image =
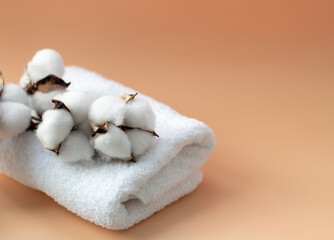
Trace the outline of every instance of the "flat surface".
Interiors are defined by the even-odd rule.
[[[203,168],[204,180],[197,190],[141,223],[128,230],[117,232],[103,229],[77,217],[40,192],[27,188],[0,174],[0,239],[205,239],[334,239],[334,233],[334,68],[334,1],[208,1],[81,1],[68,3],[68,1],[33,1],[25,2],[1,0],[0,27],[0,67],[4,74],[7,82],[18,82],[26,63],[38,49],[47,47],[56,49],[62,54],[67,65],[78,65],[95,71],[153,97],[171,106],[181,113],[201,120],[213,128],[217,139],[217,149]]]

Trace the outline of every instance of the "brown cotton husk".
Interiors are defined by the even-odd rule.
[[[56,99],[52,99],[52,102],[55,104],[54,109],[64,109],[69,112],[70,112],[70,111],[65,104],[61,101]]]
[[[127,94],[127,93],[122,95],[121,97],[125,102],[126,103],[127,103],[133,99],[138,95],[138,92],[134,94]]]
[[[137,162],[137,161],[134,155],[132,153],[131,156],[131,161],[135,163]]]
[[[115,160],[126,162],[132,161],[130,162],[136,163],[137,161],[133,154],[131,154],[131,157],[127,158],[115,158]]]
[[[60,151],[61,144],[55,149],[49,149],[49,150],[54,152],[58,155],[59,155],[59,151]]]
[[[29,127],[25,130],[28,131],[35,131],[33,130],[37,129],[38,123],[37,124],[34,120],[33,122],[33,119],[30,120],[30,124]]]
[[[93,125],[92,127],[94,134],[93,132],[92,137],[96,137],[98,135],[107,133],[107,132],[109,128],[109,124],[108,122],[104,124],[105,125],[99,126]]]
[[[26,130],[32,130],[37,129],[38,126],[41,122],[43,120],[39,117],[31,116],[31,120],[30,127]]]
[[[40,80],[34,84],[31,83],[26,86],[25,89],[28,94],[33,94],[37,91],[45,93],[53,90],[60,89],[66,89],[70,84],[71,83],[67,83],[62,79],[54,75],[48,75],[48,76]]]
[[[123,125],[119,126],[119,129],[120,127],[123,131],[126,130],[130,130],[135,129],[143,131],[150,133],[154,136],[159,137],[159,135],[154,131],[147,130],[139,128],[131,127]]]
[[[98,134],[103,134],[107,132],[109,128],[109,124],[114,124],[112,123],[107,122],[103,125],[98,126],[96,125],[92,125],[93,133],[92,137],[94,137]],[[159,135],[154,131],[147,130],[139,128],[131,127],[123,125],[121,125],[116,127],[119,127],[122,131],[135,129],[147,132],[153,135],[154,136],[159,137]]]

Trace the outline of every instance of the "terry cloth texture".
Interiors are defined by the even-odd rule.
[[[130,162],[113,161],[107,162],[97,159],[92,164],[70,164],[62,162],[55,153],[43,148],[33,132],[27,132],[15,138],[0,140],[0,171],[25,185],[44,192],[64,207],[81,217],[104,227],[117,230],[128,228],[153,214],[179,198],[193,191],[202,180],[202,173],[200,169],[214,149],[215,145],[215,139],[212,130],[201,122],[181,115],[169,107],[149,97],[145,96],[151,104],[156,115],[156,132],[160,135],[155,144],[145,154],[138,158],[136,163]],[[111,94],[135,93],[133,90],[113,81],[108,80],[93,72],[73,66],[66,68],[64,80],[72,82],[68,90],[76,90],[89,92],[95,97]]]

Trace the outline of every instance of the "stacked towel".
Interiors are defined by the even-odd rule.
[[[202,179],[201,167],[215,147],[215,140],[211,129],[201,122],[181,115],[169,107],[150,98],[145,96],[150,102],[156,115],[156,131],[160,136],[153,147],[137,160],[137,163],[116,161],[106,162],[99,159],[90,164],[67,164],[58,159],[54,153],[43,148],[33,132],[27,132],[13,139],[0,140],[0,171],[27,186],[43,191],[64,207],[85,219],[107,228],[116,230],[125,229],[146,218],[167,205],[194,190]],[[86,91],[97,97],[110,94],[134,93],[133,90],[113,81],[108,80],[97,74],[78,67],[67,67],[64,80],[72,82],[68,90]]]

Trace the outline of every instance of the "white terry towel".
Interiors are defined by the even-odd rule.
[[[141,157],[137,159],[137,163],[116,161],[106,162],[98,160],[90,165],[64,163],[52,152],[43,148],[33,132],[27,132],[13,139],[0,140],[0,171],[25,185],[42,191],[53,198],[60,204],[81,217],[104,227],[117,230],[125,229],[146,218],[167,205],[194,190],[203,178],[200,168],[205,162],[215,147],[215,139],[211,129],[201,122],[181,115],[169,107],[148,97],[156,116],[156,131],[160,136],[153,147]],[[96,97],[109,94],[135,93],[133,90],[113,81],[108,80],[97,74],[78,67],[67,67],[64,79],[71,82],[69,90],[76,90],[87,91]]]

